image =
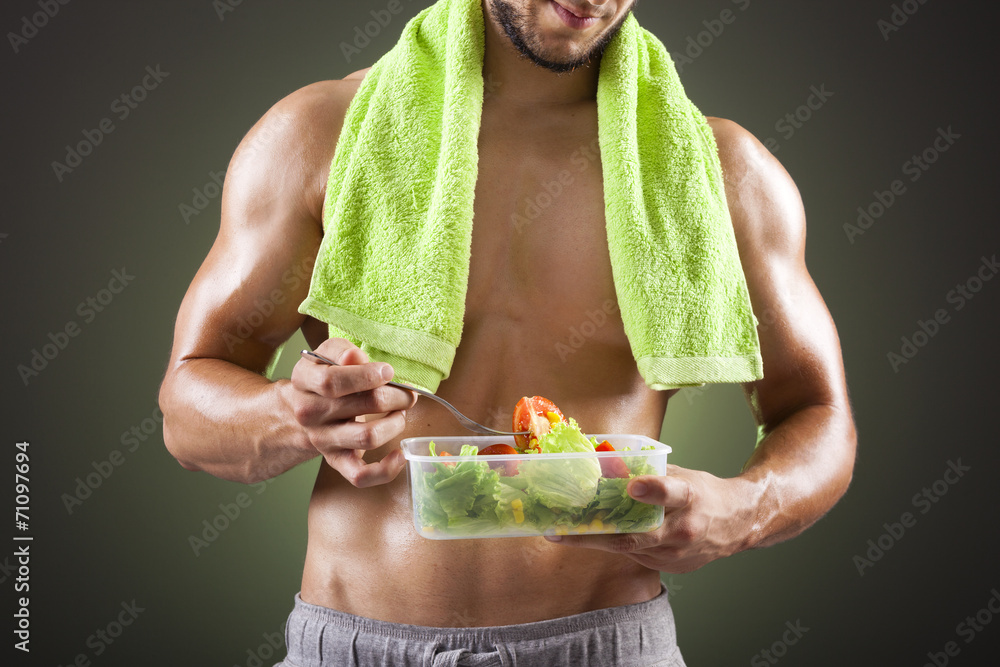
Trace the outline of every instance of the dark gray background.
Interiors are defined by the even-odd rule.
[[[225,165],[241,137],[272,104],[298,87],[366,67],[393,44],[406,20],[429,3],[412,2],[349,64],[339,46],[387,2],[243,2],[220,17],[210,0],[162,2],[69,2],[15,54],[6,38],[0,49],[4,72],[5,213],[0,229],[3,294],[3,460],[12,467],[15,441],[31,441],[31,573],[32,655],[13,664],[64,665],[83,652],[96,665],[250,665],[267,634],[280,631],[299,583],[305,543],[305,512],[315,461],[257,490],[183,471],[164,450],[159,429],[130,453],[119,438],[152,416],[180,299],[218,231],[218,198],[186,225],[179,209]],[[778,156],[800,187],[809,219],[808,264],[838,324],[860,433],[858,465],[851,491],[827,517],[796,541],[711,564],[695,574],[669,576],[682,646],[690,666],[764,664],[760,652],[781,640],[787,621],[809,629],[779,662],[786,665],[921,665],[952,640],[960,650],[950,665],[988,665],[1000,646],[1000,618],[967,641],[955,626],[981,610],[999,584],[996,493],[997,332],[1000,280],[990,281],[959,311],[946,296],[1000,250],[995,211],[995,7],[966,1],[928,1],[886,40],[876,23],[892,14],[891,2],[831,3],[771,0],[659,3],[647,0],[636,11],[641,22],[678,53],[726,8],[736,17],[681,74],[689,93],[705,113],[733,119],[761,138],[779,141]],[[663,439],[674,447],[673,463],[734,475],[752,448],[755,431],[737,386],[679,394],[668,411]],[[50,165],[106,116],[117,126],[74,171],[58,181]],[[253,500],[209,548],[195,556],[187,540],[242,491]],[[864,234],[850,242],[842,227],[899,177],[907,190]],[[71,320],[82,330],[26,387],[16,369]],[[915,183],[902,173],[903,164],[949,126],[962,137]],[[941,307],[951,318],[897,373],[886,358]],[[917,522],[861,577],[853,560],[908,510]],[[116,449],[125,461],[70,515],[62,498]],[[123,121],[110,104],[158,65],[170,75]],[[136,278],[90,323],[76,307],[106,286],[113,270],[124,268]],[[88,638],[133,600],[145,610],[100,656]],[[808,100],[811,85],[834,94],[791,138],[781,135],[775,123]],[[957,461],[971,469],[922,515],[912,500]],[[36,0],[4,2],[0,25],[6,35],[39,9]],[[5,568],[0,574],[4,600],[12,600],[14,579]],[[5,611],[0,636],[11,642],[12,617]]]

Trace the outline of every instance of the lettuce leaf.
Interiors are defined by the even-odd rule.
[[[594,508],[603,511],[603,522],[616,524],[618,532],[641,532],[652,529],[661,523],[663,507],[640,502],[635,500],[625,490],[630,479],[622,478],[611,479],[605,478],[600,481],[600,486]]]
[[[452,527],[469,518],[492,520],[495,527],[498,519],[497,508],[500,495],[499,476],[484,462],[462,461],[457,463],[433,463],[435,471],[420,475],[417,489],[420,517],[424,525],[439,528]],[[459,456],[476,456],[479,450],[473,445],[463,445]],[[432,455],[436,455],[431,442]]]
[[[535,502],[553,510],[582,512],[594,500],[601,475],[601,468],[596,458],[579,458],[550,461],[534,460],[529,456],[520,464],[518,476],[527,482],[526,491]],[[543,435],[538,442],[542,453],[594,453],[594,446],[583,434],[575,420],[571,419],[566,422],[555,423],[548,434]]]

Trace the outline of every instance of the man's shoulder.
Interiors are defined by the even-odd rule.
[[[338,133],[349,106],[368,70],[353,73],[342,79],[319,81],[298,89],[276,103],[262,119],[262,122],[283,120],[306,126],[315,130],[327,128],[335,129]]]
[[[804,237],[805,223],[802,200],[794,181],[778,160],[753,134],[733,121],[721,118],[707,117],[707,121],[714,134],[724,178],[726,194],[737,239],[747,242],[764,244],[773,247],[777,244],[798,247]]]
[[[327,110],[333,107],[339,107],[345,112],[360,85],[371,68],[369,67],[349,74],[341,79],[324,80],[307,85],[295,91],[282,100],[277,104],[312,112],[317,107]]]
[[[227,175],[230,191],[242,193],[252,200],[261,192],[268,192],[272,197],[279,194],[292,202],[304,202],[312,215],[319,219],[329,168],[347,111],[364,77],[366,69],[339,80],[320,81],[298,89],[273,105],[248,132],[233,155]],[[282,174],[286,183],[295,185],[274,192],[274,173]]]
[[[720,161],[727,179],[731,176],[739,176],[739,181],[753,174],[762,175],[761,170],[773,171],[775,167],[780,168],[780,164],[753,134],[732,120],[715,117],[705,117],[713,132],[718,150]],[[776,174],[769,174],[772,178]]]

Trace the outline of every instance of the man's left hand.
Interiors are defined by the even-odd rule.
[[[629,495],[639,501],[665,507],[664,524],[651,532],[604,535],[546,536],[547,540],[569,546],[583,547],[624,554],[642,565],[662,572],[681,573],[693,571],[714,560],[728,556],[747,548],[755,519],[751,501],[751,483],[738,478],[722,479],[705,472],[668,465],[665,476],[639,476],[630,481],[627,488]]]

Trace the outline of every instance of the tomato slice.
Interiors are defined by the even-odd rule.
[[[480,455],[514,455],[518,454],[517,450],[508,444],[499,443],[488,446],[482,449],[477,453]],[[498,470],[499,474],[506,476],[515,476],[518,472],[519,461],[513,460],[509,461],[494,461],[489,464],[492,469]]]
[[[491,445],[482,449],[477,453],[480,455],[509,455],[518,453],[516,449],[510,445],[501,443]]]
[[[630,472],[624,461],[619,457],[599,457],[599,461],[601,468],[603,477],[608,478],[626,478],[630,477]],[[594,449],[599,452],[616,451],[611,443],[605,440]]]
[[[530,435],[516,435],[515,442],[520,450],[537,449],[537,439],[551,430],[551,424],[566,420],[565,416],[554,403],[543,397],[536,396],[532,397],[523,397],[518,401],[513,414],[512,431],[528,431]]]

